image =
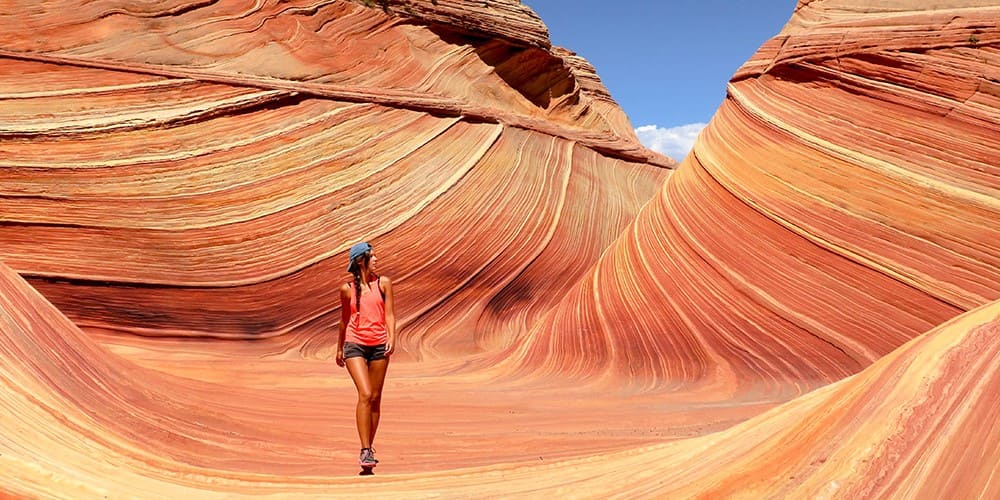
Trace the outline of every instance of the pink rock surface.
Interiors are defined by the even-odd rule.
[[[900,347],[856,375],[817,390],[727,429],[695,438],[620,448],[620,442],[636,439],[606,420],[569,459],[557,447],[570,443],[591,415],[616,414],[605,399],[588,402],[576,388],[533,383],[521,396],[506,385],[489,386],[450,376],[391,379],[406,427],[392,425],[384,456],[408,463],[413,472],[360,480],[345,473],[346,454],[335,451],[349,416],[330,407],[335,399],[348,399],[351,389],[329,375],[330,363],[245,356],[244,372],[218,368],[212,360],[187,352],[185,377],[143,367],[94,342],[5,266],[0,266],[0,352],[6,361],[0,368],[5,410],[0,416],[4,492],[20,495],[95,497],[118,493],[141,497],[193,495],[199,497],[253,494],[344,496],[533,496],[546,492],[600,497],[607,494],[699,497],[826,496],[855,498],[890,495],[919,498],[949,493],[990,498],[1000,493],[992,477],[1000,443],[993,418],[1000,389],[1000,301],[964,314]],[[676,415],[642,406],[642,399],[604,393],[632,410],[670,420],[672,432],[681,427]],[[717,418],[726,408],[699,409],[687,406],[688,428],[705,430],[704,415]],[[446,407],[452,434],[428,432],[427,420]],[[430,440],[447,438],[450,452],[470,460],[462,466],[426,455],[446,452]],[[519,413],[536,413],[541,419],[519,419]],[[206,377],[189,377],[197,369],[212,373]],[[156,346],[177,353],[184,345]],[[210,380],[224,373],[240,379]],[[490,464],[473,466],[487,454]],[[474,395],[491,401],[455,398]]]
[[[515,1],[309,2],[108,2],[51,1],[0,10],[0,374],[0,492],[28,496],[424,495],[483,496],[872,497],[997,497],[1000,438],[992,421],[1000,391],[1000,284],[1000,7],[976,0],[936,2],[818,0],[800,3],[786,27],[733,75],[725,102],[681,165],[639,146],[629,123],[586,60],[549,44],[543,22]],[[387,383],[377,477],[355,478],[354,387],[331,360],[346,247],[361,238],[372,241],[397,289],[401,339]]]

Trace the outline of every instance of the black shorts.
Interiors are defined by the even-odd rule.
[[[345,342],[343,347],[344,359],[355,357],[362,357],[368,362],[384,359],[386,358],[385,352],[386,348],[386,344],[381,344],[369,346],[350,342]]]

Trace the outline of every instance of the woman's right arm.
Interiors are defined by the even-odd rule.
[[[349,285],[345,284],[340,288],[341,308],[341,320],[339,325],[336,358],[337,365],[342,367],[345,366],[343,350],[344,343],[346,339],[346,331],[347,325],[350,319],[350,289]]]

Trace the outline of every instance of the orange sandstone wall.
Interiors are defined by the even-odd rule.
[[[553,268],[561,277],[557,290],[569,287],[653,194],[673,161],[640,147],[628,122],[585,60],[548,45],[546,29],[534,13],[517,2],[420,2],[368,8],[364,2],[158,2],[52,2],[36,3],[0,16],[0,135],[6,138],[0,157],[0,259],[18,271],[79,325],[153,335],[259,338],[294,332],[327,332],[339,318],[336,288],[345,280],[343,252],[355,241],[369,238],[382,253],[385,271],[398,279],[402,320],[414,355],[422,355],[417,345],[447,328],[424,316],[449,309],[451,290],[469,290],[456,307],[485,309],[531,260],[547,249],[555,234],[573,233],[575,258]],[[467,351],[475,338],[495,336],[490,330],[458,338]]]
[[[322,411],[322,392],[294,386],[275,387],[271,379],[268,392],[254,391],[251,383],[230,384],[229,389],[258,404],[255,410],[230,406],[214,385],[137,368],[98,346],[6,266],[0,266],[0,366],[1,400],[10,411],[0,412],[0,466],[5,470],[0,492],[20,496],[64,496],[95,498],[118,494],[143,497],[178,496],[213,498],[243,494],[335,497],[378,496],[536,496],[541,492],[598,498],[611,494],[631,496],[735,497],[790,496],[853,498],[875,496],[992,498],[1000,493],[992,475],[1000,463],[1000,439],[993,419],[1000,390],[1000,301],[960,316],[905,344],[858,374],[815,391],[726,430],[701,437],[545,462],[527,458],[477,467],[440,467],[428,472],[358,478],[323,471],[331,453],[320,441],[325,429],[315,429]],[[292,405],[312,420],[268,422],[268,416],[281,414],[278,405]],[[411,453],[425,446],[410,440]],[[449,448],[451,459],[465,451]]]
[[[528,341],[510,355],[518,371],[647,386],[684,384],[730,395],[791,387],[795,393],[845,377],[882,357],[907,340],[961,312],[1000,298],[1000,73],[1000,6],[960,2],[916,8],[905,2],[801,2],[785,31],[768,42],[732,77],[726,100],[675,173],[582,282],[532,330]]]
[[[996,497],[1000,444],[993,419],[998,394],[997,305],[1000,298],[1000,6],[980,0],[932,2],[817,0],[800,2],[785,29],[763,46],[731,79],[726,100],[681,165],[640,147],[628,122],[585,60],[549,44],[542,20],[514,0],[209,2],[35,2],[0,11],[0,401],[0,492],[28,496],[224,496],[232,494],[518,496],[667,496]],[[369,238],[398,287],[401,346],[388,381],[378,477],[354,478],[354,387],[329,361],[347,245]]]

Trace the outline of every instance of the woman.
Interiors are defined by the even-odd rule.
[[[375,274],[377,259],[370,245],[365,241],[352,246],[349,252],[349,272],[353,274],[353,282],[345,284],[340,288],[342,318],[340,324],[336,361],[339,366],[346,366],[358,391],[358,399],[356,411],[357,427],[361,443],[359,463],[362,467],[374,467],[377,463],[372,446],[379,423],[381,396],[390,356],[394,349],[395,327],[392,286],[390,278]]]

